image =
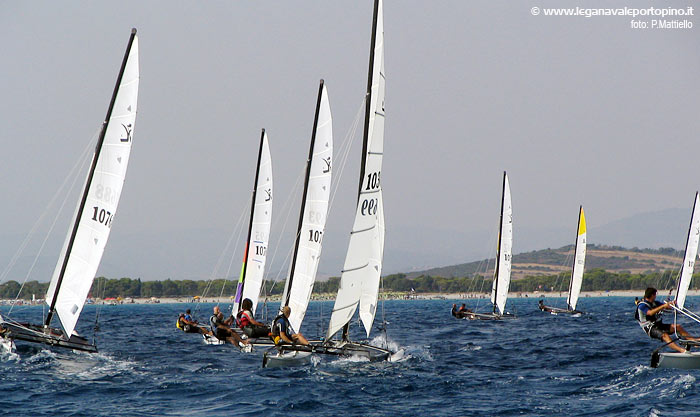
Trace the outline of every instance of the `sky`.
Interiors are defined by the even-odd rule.
[[[261,127],[266,128],[270,140],[276,196],[269,254],[273,278],[284,278],[302,191],[295,184],[303,172],[310,138],[319,79],[325,79],[332,109],[336,150],[343,143],[363,103],[366,84],[373,1],[124,1],[114,2],[61,1],[0,2],[0,26],[4,36],[0,74],[1,169],[0,272],[39,219],[43,219],[6,279],[24,279],[54,219],[56,223],[30,276],[43,282],[50,278],[78,193],[60,193],[51,208],[48,204],[95,135],[105,115],[131,27],[139,28],[141,74],[138,112],[127,179],[99,275],[148,279],[205,279],[238,274],[243,238],[236,233],[236,223],[246,223]],[[632,29],[629,16],[572,17],[532,15],[532,7],[647,7],[659,1],[543,1],[385,0],[386,131],[382,181],[386,222],[385,273],[464,262],[489,256],[494,252],[503,170],[508,170],[512,189],[515,252],[573,243],[579,204],[584,206],[590,231],[600,230],[606,241],[589,236],[591,243],[621,243],[616,234],[604,233],[607,224],[625,225],[625,219],[648,219],[645,213],[673,213],[662,226],[649,229],[638,246],[667,245],[666,229],[685,230],[693,196],[698,187],[700,80],[700,20],[690,15],[691,29]],[[361,128],[351,138],[353,146],[341,178],[336,165],[336,194],[328,220],[319,275],[338,275],[342,267],[355,208],[361,146]],[[687,7],[690,1],[665,1],[662,6]],[[628,223],[630,228],[646,228],[646,220]],[[681,232],[676,247],[682,247],[685,239]]]

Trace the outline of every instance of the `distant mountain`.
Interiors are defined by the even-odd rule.
[[[634,273],[657,271],[673,270],[679,267],[682,260],[683,253],[672,248],[650,249],[629,249],[617,246],[606,246],[589,244],[587,249],[586,264],[586,269],[593,269],[598,268],[613,272],[628,271]],[[513,256],[512,274],[514,280],[528,276],[549,275],[570,271],[573,260],[573,244],[556,249],[545,249],[517,254]],[[436,277],[461,277],[472,276],[476,274],[489,277],[494,274],[495,258],[407,273],[407,277],[412,278],[424,275]]]

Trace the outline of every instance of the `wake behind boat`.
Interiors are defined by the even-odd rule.
[[[13,347],[17,341],[33,343],[88,352],[98,352],[95,343],[75,333],[75,328],[91,288],[107,242],[122,190],[132,145],[132,136],[135,122],[139,79],[138,44],[136,29],[132,30],[108,110],[98,140],[84,187],[45,298],[49,309],[43,325],[18,322],[8,317],[0,317],[0,338],[4,339],[3,345]],[[55,314],[59,317],[61,328],[50,327]]]
[[[577,305],[583,280],[586,252],[586,241],[587,237],[585,216],[582,206],[580,206],[576,242],[575,240],[574,259],[567,299],[567,308],[559,308],[545,305],[543,300],[539,300],[539,309],[544,312],[548,312],[554,315],[569,315],[573,317],[579,317],[584,313],[575,309]]]

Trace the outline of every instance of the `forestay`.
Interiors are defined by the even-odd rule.
[[[502,200],[501,215],[497,264],[495,274],[492,290],[491,301],[501,314],[505,314],[505,307],[508,295],[508,291],[511,277],[512,247],[513,232],[512,225],[512,213],[511,196],[508,178],[504,171],[504,178]]]
[[[368,336],[371,331],[376,311],[382,266],[384,239],[384,216],[380,176],[382,167],[385,117],[384,107],[385,95],[383,14],[382,0],[378,0],[375,7],[375,21],[371,54],[365,120],[365,129],[359,195],[356,212],[347,253],[341,276],[339,290],[331,317],[327,337],[331,337],[350,321],[359,303],[359,314]]]
[[[104,139],[100,150],[99,145],[93,160],[95,166],[91,181],[89,176],[83,189],[85,198],[84,205],[79,203],[50,283],[45,302],[51,306],[59,281],[61,281],[55,303],[55,308],[66,335],[70,336],[73,332],[92,284],[107,242],[120,197],[129,159],[137,109],[137,100],[139,80],[138,39],[134,33],[109,111],[103,130]],[[71,238],[74,232],[74,236],[71,248]]]
[[[678,308],[683,309],[685,301],[692,278],[695,262],[697,256],[700,237],[700,212],[699,196],[696,191],[695,200],[689,229],[686,246],[685,254],[679,278],[676,299],[676,304]]]
[[[567,302],[568,308],[571,310],[575,310],[579,297],[583,279],[586,251],[586,225],[584,211],[580,206],[579,221],[577,232],[577,238],[575,246],[575,253],[574,262],[570,284],[569,294]]]
[[[303,320],[309,302],[317,271],[322,247],[322,239],[325,227],[329,203],[332,171],[331,162],[333,147],[332,120],[326,84],[322,84],[317,107],[317,117],[310,164],[308,168],[308,183],[306,189],[302,212],[302,217],[297,237],[297,247],[291,270],[291,274],[288,280],[288,292],[285,296],[291,309],[289,320],[293,328],[298,331]]]
[[[251,222],[238,288],[235,301],[238,306],[242,299],[249,298],[253,303],[253,315],[256,310],[264,277],[266,258],[271,224],[273,183],[272,176],[272,163],[267,134],[263,130],[259,155],[259,162],[256,174],[253,208],[251,215]]]

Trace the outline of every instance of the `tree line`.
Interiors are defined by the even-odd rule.
[[[141,298],[156,297],[188,297],[201,296],[205,297],[234,296],[237,283],[231,280],[217,279],[208,281],[180,280],[146,281],[128,278],[111,279],[100,277],[94,281],[90,294],[92,298],[127,297]],[[440,293],[491,292],[492,278],[479,275],[451,278],[422,275],[411,279],[404,274],[393,274],[383,277],[383,290],[391,292]],[[651,285],[661,290],[675,287],[677,276],[675,271],[637,273],[623,272],[610,272],[603,269],[593,269],[585,272],[582,291],[631,290],[642,290]],[[567,292],[571,273],[529,276],[522,279],[511,281],[510,292],[553,291]],[[16,281],[8,281],[0,285],[0,299],[13,299],[19,294],[19,298],[29,300],[34,294],[37,299],[43,298],[48,288],[48,282],[29,281],[22,286]],[[336,276],[324,281],[317,281],[314,286],[314,294],[337,294],[340,279]],[[280,295],[284,288],[284,281],[265,283],[264,293],[268,295]],[[690,288],[700,289],[700,274],[695,274]]]

